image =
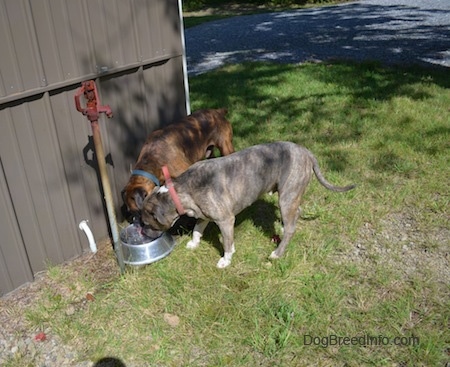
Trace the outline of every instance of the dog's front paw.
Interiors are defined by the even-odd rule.
[[[217,264],[217,268],[221,269],[226,267],[230,265],[231,264],[231,260],[229,259],[225,259],[227,258],[224,257],[220,258],[220,259]]]
[[[198,241],[191,240],[187,243],[186,248],[190,249],[194,249],[198,247],[200,242]]]
[[[276,250],[272,252],[269,258],[272,259],[279,259],[279,256],[276,252]]]

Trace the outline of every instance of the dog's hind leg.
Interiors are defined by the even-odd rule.
[[[294,198],[290,195],[286,197],[280,194],[279,204],[283,223],[283,236],[282,240],[276,249],[271,253],[270,258],[272,259],[276,259],[282,256],[285,251],[287,245],[295,233],[296,225],[300,212],[299,206],[301,198],[301,194]]]
[[[230,265],[233,254],[235,252],[234,241],[234,229],[235,217],[232,217],[225,220],[218,222],[216,222],[222,234],[223,240],[223,244],[224,254],[222,258],[218,261],[217,266],[219,268],[224,268]]]
[[[189,249],[193,249],[197,248],[203,235],[203,233],[205,229],[209,222],[208,220],[198,219],[194,228],[193,232],[193,236],[192,240],[187,243],[186,247]]]

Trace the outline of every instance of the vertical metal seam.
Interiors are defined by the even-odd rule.
[[[39,172],[39,181],[46,184],[42,186],[42,190],[46,193],[44,202],[46,207],[45,210],[48,212],[51,219],[53,222],[54,216],[53,207],[52,207],[49,190],[46,177],[44,168],[42,163],[44,160],[39,150],[39,146],[37,138],[40,135],[36,133],[35,124],[34,125],[30,109],[30,104],[23,105],[24,106],[31,129],[33,132],[33,138],[36,148],[36,158],[39,162],[39,166],[37,172]],[[41,226],[38,225],[39,230],[43,247],[42,249],[45,255],[43,258],[48,261],[48,254],[47,249],[45,245],[45,237],[42,232]],[[35,201],[32,194],[33,209],[35,217],[38,217],[38,209]],[[57,246],[58,256],[63,259],[64,259],[61,249]],[[45,115],[48,115],[48,111],[46,110],[44,104],[44,111]],[[56,235],[55,239],[60,238],[58,234],[55,229]],[[55,237],[55,233],[53,233],[51,237]],[[39,219],[35,222],[39,224]],[[31,187],[30,183],[27,187]],[[45,92],[44,95],[49,93]]]
[[[47,14],[51,21],[50,24],[51,33],[53,44],[54,44],[56,49],[55,56],[57,58],[56,62],[58,69],[57,71],[58,75],[58,80],[64,79],[64,74],[60,55],[59,51],[60,51],[57,39],[56,40],[55,35],[57,32],[55,28],[55,23],[53,19],[53,15],[50,9],[51,7],[49,3],[49,0],[45,0],[45,5],[44,5],[47,12]],[[43,48],[39,46],[40,49],[44,49]],[[47,86],[48,84],[48,79],[47,81]]]
[[[74,53],[75,44],[74,39],[73,25],[71,21],[71,17],[68,15],[69,13],[68,6],[68,2],[64,1],[64,7],[66,16],[67,15],[68,33],[67,37],[68,39],[68,43],[70,40],[70,45],[72,46],[70,50],[70,54],[73,55]],[[74,62],[74,73],[78,76],[82,74],[81,71],[80,66],[78,62]]]
[[[75,252],[79,253],[82,248],[79,236],[78,235],[78,231],[75,231],[76,222],[73,204],[68,198],[70,198],[70,194],[67,183],[68,182],[64,165],[63,156],[60,143],[56,131],[56,121],[51,104],[49,91],[43,94],[43,101],[44,105],[45,113],[49,122],[51,133],[51,137],[52,143],[54,150],[58,152],[57,157],[57,163],[58,169],[62,168],[63,172],[59,175],[64,177],[63,182],[59,182],[62,186],[62,190],[64,193],[63,197],[64,203],[64,207],[70,208],[71,217],[72,217],[70,221],[73,222],[73,226],[74,227],[70,226],[70,231],[72,232],[73,238],[78,240],[78,247]],[[60,232],[56,230],[57,235],[59,239],[60,243],[64,243],[64,239],[61,236]],[[64,251],[62,251],[62,247],[58,246],[58,249],[61,249],[61,257],[64,261],[69,260],[64,257]],[[46,185],[47,193],[48,191],[48,186]],[[54,217],[54,212],[52,209],[52,214]],[[49,195],[50,198],[50,192]]]
[[[13,62],[14,73],[15,75],[15,79],[18,83],[17,88],[12,94],[18,93],[24,91],[25,89],[24,83],[17,60],[18,60],[17,49],[16,51],[17,46],[14,44],[11,28],[11,24],[7,9],[6,8],[6,3],[2,1],[0,4],[3,8],[3,11],[5,15],[6,20],[8,24],[5,26],[7,35],[8,35],[7,40],[10,50],[13,54],[13,58],[15,62]],[[5,88],[6,96],[11,95]],[[14,87],[10,86],[6,87],[10,89]]]
[[[87,30],[88,34],[87,35],[87,41],[89,46],[88,49],[88,58],[91,63],[90,68],[91,72],[96,73],[97,73],[97,62],[95,54],[95,49],[92,36],[93,35],[90,18],[89,15],[90,14],[88,9],[87,2],[88,0],[83,0],[82,4],[83,14],[84,12],[83,21],[84,25]],[[92,68],[92,66],[93,65],[96,67]]]
[[[61,59],[59,53],[59,49],[57,40],[55,38],[56,31],[52,13],[50,9],[49,0],[45,0],[45,6],[48,15],[51,20],[51,24],[50,24],[52,39],[53,42],[56,47],[56,53],[58,69],[57,71],[58,73],[58,79],[60,80],[61,78],[64,79]],[[47,81],[47,86],[48,84],[48,79]]]
[[[28,27],[27,28],[31,41],[32,45],[32,49],[34,56],[34,60],[36,63],[36,67],[38,72],[41,76],[38,76],[39,80],[39,84],[42,88],[48,85],[46,76],[43,64],[42,56],[40,51],[39,44],[37,36],[37,31],[36,26],[33,15],[30,2],[31,0],[26,1],[25,12],[26,14]]]
[[[69,52],[72,57],[74,56],[73,47],[73,39],[72,30],[70,26],[66,28],[70,31],[65,34],[65,39],[67,39],[67,45],[71,45],[65,49]],[[56,43],[57,47],[58,63],[60,65],[61,79],[63,80],[67,80],[66,70],[64,69],[59,46],[57,41]],[[70,25],[70,19],[66,1],[62,1],[62,10],[65,24]],[[56,29],[55,32],[56,34]]]
[[[39,222],[36,212],[35,207],[35,202],[30,192],[30,182],[29,177],[26,170],[25,170],[23,150],[21,148],[19,144],[17,144],[17,150],[18,158],[21,162],[21,166],[23,169],[23,174],[22,176],[24,181],[25,191],[23,195],[27,197],[27,201],[33,204],[33,208],[30,211],[30,219],[33,218],[35,223],[38,224]],[[12,131],[14,132],[15,140],[18,141],[18,135],[15,124],[12,124],[14,120],[10,111],[8,111],[10,120],[12,125]],[[40,227],[36,225],[39,235],[41,243],[43,243],[43,238],[42,233]],[[38,247],[38,250],[42,258],[45,258],[45,252],[42,247]],[[25,114],[29,115],[29,111],[28,107],[25,109],[25,106],[22,106],[25,110],[24,111]],[[21,233],[23,233],[23,231],[20,220],[18,223]],[[24,246],[27,251],[27,242],[24,238]],[[32,263],[30,258],[30,263],[32,274],[33,272]]]
[[[26,273],[26,278],[31,279],[29,280],[34,280],[34,275],[32,269],[32,264],[31,264],[27,249],[25,245],[25,240],[21,229],[20,228],[19,221],[16,209],[14,205],[13,199],[11,196],[11,191],[10,186],[8,182],[6,173],[0,156],[0,166],[4,179],[4,183],[6,187],[7,192],[10,198],[12,215],[16,222],[17,227],[17,231],[14,231],[15,236],[19,237],[20,242],[22,247],[23,253],[22,259],[24,267],[23,271]],[[13,282],[10,275],[8,271],[7,271],[10,282],[10,287],[13,287]],[[2,255],[2,259],[4,259],[2,252],[0,247],[0,254]],[[0,298],[3,296],[0,292]],[[26,265],[29,268],[25,268]],[[13,219],[10,217],[11,221]]]
[[[116,44],[120,52],[118,53],[122,59],[120,62],[121,65],[125,64],[124,60],[124,56],[123,43],[121,38],[117,37],[115,40],[115,44]],[[108,39],[109,50],[111,57],[112,67],[115,68],[119,66],[119,60],[114,60],[112,56],[111,48],[109,44],[110,43],[109,38],[109,32],[106,32],[107,36],[108,35],[107,39]],[[120,14],[120,10],[118,8],[117,2],[118,1],[114,0],[114,5],[110,8],[114,7],[115,15]],[[117,17],[119,23],[119,16],[118,18]]]
[[[112,62],[112,55],[111,48],[112,50],[108,29],[108,23],[105,18],[105,14],[107,14],[106,4],[105,4],[107,0],[105,0],[101,2],[102,13],[101,16],[99,14],[99,19],[103,20],[101,22],[103,30],[104,40],[105,47],[107,51],[107,56],[109,56],[109,61]],[[111,66],[111,64],[107,65],[99,65],[100,69],[97,71],[101,74],[103,72],[102,67],[106,66],[106,71],[108,71]],[[120,41],[116,40],[114,41],[118,42]]]
[[[136,61],[141,62],[143,61],[142,48],[140,40],[138,28],[136,11],[135,0],[131,0],[132,14],[132,19],[134,34],[135,45],[136,51]]]

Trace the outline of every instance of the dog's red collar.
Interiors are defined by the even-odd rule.
[[[169,173],[168,167],[166,166],[162,166],[163,176],[164,174],[165,180],[165,184],[174,203],[177,211],[179,215],[184,215],[185,211],[182,205],[178,195],[175,189]]]

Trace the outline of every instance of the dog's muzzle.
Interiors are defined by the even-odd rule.
[[[165,232],[161,231],[157,231],[152,229],[148,226],[144,225],[143,228],[143,233],[147,236],[153,239],[155,239],[161,236]]]

